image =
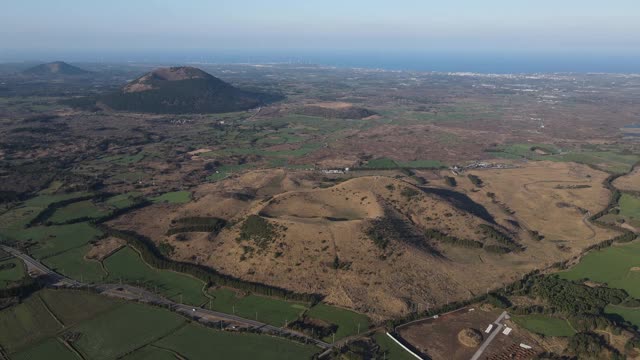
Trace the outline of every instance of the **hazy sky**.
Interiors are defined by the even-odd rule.
[[[425,51],[442,50],[494,50],[574,51],[638,53],[640,48],[640,0],[391,0],[243,0],[27,0],[3,0],[0,4],[0,50],[55,50],[236,49],[348,49],[363,50],[376,49]]]

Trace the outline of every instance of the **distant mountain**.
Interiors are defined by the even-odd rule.
[[[282,97],[242,90],[237,88],[199,69],[192,67],[173,67],[169,68],[159,68],[131,82],[118,91],[101,97],[98,101],[111,108],[124,111],[173,114],[192,113],[214,113],[238,111],[253,108],[267,102],[281,99]]]
[[[54,62],[38,65],[34,67],[27,69],[22,72],[23,74],[32,75],[38,75],[42,76],[51,75],[80,75],[90,73],[87,71],[72,65],[66,63],[61,61]]]

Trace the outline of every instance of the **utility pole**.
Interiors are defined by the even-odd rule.
[[[234,316],[235,314],[235,305],[232,305],[232,312]]]
[[[358,325],[357,330],[358,328],[357,333],[359,336],[360,332],[360,323],[358,323]]]
[[[334,344],[335,342],[335,331],[332,335],[333,339],[332,343]]]

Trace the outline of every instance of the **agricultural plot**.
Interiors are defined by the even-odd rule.
[[[392,360],[415,360],[415,358],[391,339],[384,333],[378,332],[373,337],[375,341],[381,348],[385,355],[383,356],[387,359]]]
[[[87,358],[97,360],[115,359],[171,333],[186,323],[185,319],[178,315],[167,310],[133,303],[127,303],[108,312],[99,315],[74,327],[70,330],[81,334],[80,338],[74,344],[81,353]]]
[[[203,305],[208,299],[203,292],[204,282],[187,275],[167,270],[161,270],[150,267],[142,260],[137,252],[129,247],[124,247],[104,260],[103,262],[109,274],[106,280],[114,283],[123,282],[142,286],[153,291],[157,291],[172,300],[194,305]]]
[[[402,168],[425,169],[437,169],[445,167],[445,164],[439,161],[435,160],[424,160],[402,161],[395,161],[391,159],[385,158],[380,158],[378,159],[369,160],[362,168],[367,169],[395,169]]]
[[[25,277],[26,273],[24,265],[22,261],[18,259],[14,258],[10,258],[0,262],[0,289],[8,286],[12,283],[20,280]]]
[[[624,193],[621,197],[619,201],[620,215],[626,218],[632,225],[636,226],[640,226],[640,198],[635,196]]]
[[[369,325],[369,320],[367,316],[343,309],[338,308],[323,304],[318,304],[307,312],[307,315],[312,318],[318,319],[338,326],[335,336],[335,341],[346,337],[358,334],[358,330],[362,333],[368,329]],[[325,341],[334,339],[327,338]]]
[[[26,225],[33,219],[43,210],[52,203],[81,197],[89,195],[89,193],[83,192],[78,192],[74,193],[49,195],[47,194],[37,196],[26,201],[20,206],[0,215],[0,236],[7,237],[13,239],[19,239]]]
[[[188,203],[191,199],[191,193],[188,191],[177,191],[175,192],[170,192],[151,198],[150,200],[155,203],[160,203],[179,204]]]
[[[48,220],[54,223],[63,223],[82,218],[97,218],[108,215],[109,211],[98,206],[90,200],[84,200],[86,201],[75,202],[56,210]]]
[[[569,270],[564,272],[559,273],[559,277],[569,280],[577,280],[588,279],[597,282],[606,284],[610,287],[623,289],[636,298],[640,298],[640,242],[635,242],[619,246],[615,246],[597,251],[593,251],[584,256],[578,264]]]
[[[92,283],[101,281],[106,275],[99,262],[85,259],[85,255],[92,246],[88,244],[80,247],[71,249],[57,255],[49,257],[43,260],[43,263],[52,269],[66,276],[79,281]]]
[[[622,154],[612,151],[592,151],[570,152],[563,153],[561,150],[552,145],[546,144],[514,144],[503,147],[491,152],[495,157],[511,159],[515,159],[524,158],[532,160],[544,160],[566,162],[574,162],[593,166],[611,173],[621,173],[628,172],[635,163],[640,160],[640,156],[628,154]]]
[[[114,208],[119,209],[125,208],[133,205],[136,203],[136,199],[142,195],[141,193],[137,192],[131,192],[127,193],[121,194],[108,198],[104,203],[109,206]]]
[[[123,305],[122,301],[117,300],[82,290],[47,290],[39,291],[38,296],[43,300],[54,315],[58,319],[67,326],[69,326],[91,318],[97,315],[111,310],[118,306]]]
[[[640,308],[631,308],[615,305],[608,305],[605,309],[605,313],[619,315],[627,321],[635,326],[640,329]]]
[[[125,166],[137,163],[143,159],[145,155],[141,152],[133,155],[118,155],[105,157],[98,159],[101,161],[113,163],[113,164]]]
[[[236,315],[247,318],[253,319],[280,327],[284,326],[286,322],[291,322],[296,320],[307,308],[305,304],[292,302],[255,295],[250,295],[242,297],[238,297],[234,291],[230,289],[220,288],[221,289],[210,290],[209,293],[214,298],[211,303],[213,310]]]
[[[515,323],[532,332],[546,336],[565,337],[572,336],[576,332],[565,319],[542,315],[528,315],[526,316],[517,316],[512,318]]]
[[[11,360],[37,360],[41,359],[54,360],[77,360],[77,356],[66,347],[60,341],[55,338],[49,338],[37,344],[30,346],[26,349],[17,353],[11,355]]]
[[[310,345],[304,345],[279,338],[262,335],[246,333],[237,333],[217,331],[194,324],[190,324],[154,344],[172,350],[189,359],[230,359],[245,360],[260,359],[265,360],[310,359],[319,349]]]
[[[39,297],[35,296],[31,296],[22,303],[0,311],[0,344],[4,350],[10,353],[26,349],[31,344],[33,344],[55,335],[62,327],[50,314],[45,307]]]
[[[79,223],[75,224],[54,226],[42,226],[25,229],[18,234],[17,239],[23,241],[31,241],[38,244],[30,250],[32,256],[38,259],[47,258],[84,245],[95,239],[101,234],[100,231],[92,227],[87,223]]]
[[[247,169],[254,167],[252,164],[243,164],[241,165],[225,165],[217,168],[216,172],[208,176],[206,180],[213,181],[218,181],[223,179],[233,174],[233,173],[241,171]]]
[[[148,345],[136,351],[121,358],[123,360],[177,360],[172,351],[159,348],[152,345]]]

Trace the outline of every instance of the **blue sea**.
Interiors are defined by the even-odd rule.
[[[249,63],[253,64],[270,63],[314,64],[341,67],[373,68],[378,69],[447,72],[508,73],[556,73],[560,72],[577,73],[599,72],[608,73],[640,73],[640,53],[610,53],[532,52],[528,53],[503,51],[486,52],[444,51],[439,52],[393,51],[374,50],[368,51],[322,50],[309,51],[281,50],[156,50],[152,51],[69,52],[63,51],[42,53],[14,54],[6,53],[0,61],[45,61],[62,60],[72,62],[139,62],[180,64],[185,63]]]

